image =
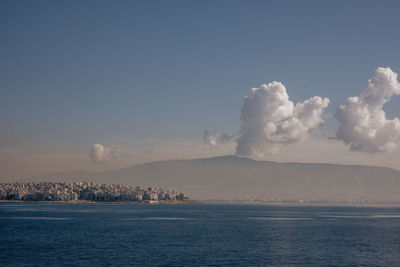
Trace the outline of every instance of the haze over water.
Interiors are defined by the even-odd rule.
[[[198,201],[229,201],[265,203],[400,203],[400,39],[399,0],[320,1],[316,0],[190,0],[87,0],[81,1],[55,0],[1,0],[0,6],[0,197],[0,261],[0,266],[26,266],[173,265],[246,265],[250,266],[309,265],[340,266],[357,265],[400,266],[400,208],[379,207],[198,204],[177,205],[25,203],[3,202],[11,200],[54,201],[83,200],[118,201],[129,198],[145,202],[159,200],[160,190],[149,195],[139,188],[136,194],[117,184],[146,188],[173,188]],[[182,194],[163,194],[162,199],[177,199]],[[76,182],[85,186],[79,189],[66,182]]]

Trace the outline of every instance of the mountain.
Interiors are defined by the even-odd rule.
[[[275,201],[325,201],[332,202],[343,201],[400,202],[400,171],[384,167],[352,165],[321,164],[307,163],[282,163],[267,161],[260,161],[232,156],[219,157],[189,160],[175,160],[147,163],[113,171],[99,172],[78,171],[49,173],[29,178],[30,181],[70,181],[83,180],[103,183],[128,184],[150,186],[173,187],[198,200],[252,200]]]

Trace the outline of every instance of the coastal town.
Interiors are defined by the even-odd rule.
[[[191,202],[190,198],[182,193],[172,189],[168,189],[157,187],[146,187],[127,185],[101,184],[90,182],[29,182],[27,183],[0,183],[0,200],[29,201],[73,201],[77,202],[81,201],[96,202],[127,202],[150,203],[177,202]]]

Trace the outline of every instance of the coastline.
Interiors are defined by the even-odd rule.
[[[193,200],[187,201],[181,201],[177,200],[167,201],[117,201],[93,201],[81,200],[59,201],[34,201],[14,200],[0,200],[0,203],[30,203],[30,204],[34,203],[57,204],[142,204],[163,205],[185,204],[198,204],[201,202],[191,201]]]
[[[305,206],[326,207],[380,207],[400,207],[400,203],[294,203],[276,202],[272,203],[264,202],[240,202],[232,201],[234,202],[226,201],[193,201],[195,200],[183,201],[176,200],[168,201],[143,201],[145,202],[137,201],[96,201],[79,200],[61,201],[35,201],[13,200],[0,200],[0,204],[3,203],[24,203],[35,204],[33,203],[41,204],[39,203],[48,204],[112,204],[130,204],[143,205],[147,204],[154,205],[165,205],[188,204],[201,204],[244,205],[286,206],[299,206],[307,207]]]

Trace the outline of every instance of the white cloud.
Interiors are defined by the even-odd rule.
[[[109,147],[106,147],[100,144],[93,144],[89,154],[90,157],[92,162],[97,163],[101,163],[114,159],[119,158],[120,154],[121,151],[113,146]]]
[[[215,147],[217,144],[217,136],[214,132],[214,134],[211,133],[207,130],[206,129],[203,133],[203,143],[212,147]]]
[[[223,144],[221,145],[227,144],[234,140],[234,135],[232,134],[216,132],[215,133],[211,133],[207,130],[206,129],[203,133],[203,143],[212,147],[217,147],[215,146]]]
[[[259,88],[252,88],[250,96],[246,96],[244,100],[244,104],[241,111],[241,130],[239,138],[237,140],[236,155],[247,156],[263,156],[268,153],[274,153],[278,151],[281,144],[287,144],[299,142],[304,139],[311,133],[320,129],[324,122],[322,118],[324,109],[329,105],[329,98],[322,98],[318,96],[313,97],[301,103],[294,104],[289,98],[284,85],[279,82],[273,82],[268,84],[264,84]]]
[[[398,75],[389,68],[385,68],[379,67],[368,82],[368,87],[358,96],[348,98],[345,104],[341,105],[337,110],[335,115],[339,123],[339,127],[336,133],[337,138],[341,140],[346,144],[350,146],[350,150],[367,152],[372,153],[389,151],[395,148],[400,138],[400,122],[398,118],[388,120],[382,106],[389,101],[393,95],[400,95],[400,84],[397,79]]]

